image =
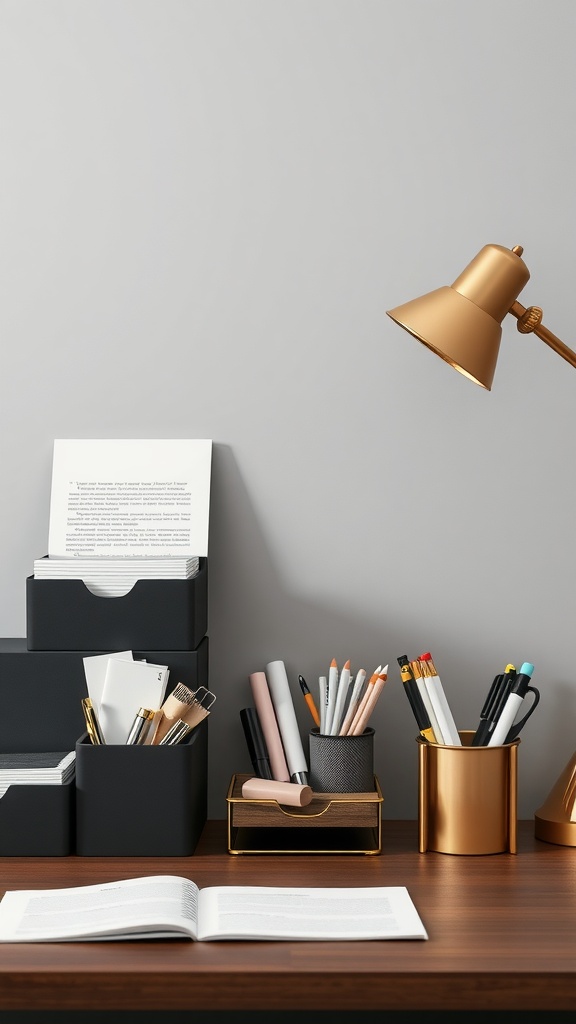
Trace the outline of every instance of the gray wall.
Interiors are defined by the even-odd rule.
[[[333,657],[369,671],[387,661],[391,675],[373,719],[385,817],[417,817],[415,724],[399,680],[396,658],[432,650],[459,727],[474,729],[489,682],[509,662],[533,661],[542,703],[523,733],[519,756],[520,816],[531,818],[576,748],[574,641],[574,369],[534,337],[522,338],[508,316],[493,391],[487,394],[454,372],[392,323],[385,310],[453,279],[484,244],[523,245],[532,277],[519,300],[544,306],[546,325],[570,345],[576,331],[572,294],[575,257],[576,6],[569,0],[407,0],[3,0],[0,4],[0,316],[2,359],[0,636],[25,635],[25,578],[47,546],[52,443],[55,437],[208,437],[214,440],[210,541],[211,683],[219,698],[211,720],[210,814],[225,817],[225,793],[232,772],[250,770],[238,713],[250,700],[248,675],[276,658],[286,661],[304,737],[312,722],[296,688],[298,672],[314,687]]]

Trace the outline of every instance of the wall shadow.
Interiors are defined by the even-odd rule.
[[[309,730],[314,724],[298,688],[298,673],[304,675],[312,691],[318,693],[318,675],[327,673],[330,658],[345,650],[343,657],[362,658],[362,666],[371,673],[392,648],[392,639],[403,633],[403,624],[388,615],[385,627],[376,612],[371,618],[342,606],[341,593],[333,603],[317,603],[289,590],[279,572],[230,447],[216,443],[213,449],[209,559],[209,601],[210,685],[218,697],[209,721],[209,817],[226,818],[225,796],[233,772],[252,772],[239,716],[241,708],[252,704],[248,677],[251,672],[264,670],[267,662],[278,659],[285,661],[306,754]],[[417,758],[415,722],[403,691],[389,680],[371,721],[376,731],[375,766],[385,797],[383,817],[417,817]],[[395,665],[390,665],[389,673],[396,683]],[[400,722],[400,736],[395,746],[394,736]]]

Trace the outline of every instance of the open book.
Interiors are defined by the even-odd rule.
[[[186,938],[198,941],[227,940],[342,940],[428,939],[426,930],[405,887],[311,888],[218,886],[201,889],[192,881],[178,876],[158,875],[87,886],[40,890],[7,891],[0,902],[0,942],[21,942],[154,939],[159,938]]]

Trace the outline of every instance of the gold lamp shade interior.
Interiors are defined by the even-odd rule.
[[[451,286],[442,287],[386,312],[391,318],[457,370],[487,390],[491,388],[500,346],[502,319],[511,309],[518,295],[531,276],[521,256],[521,246],[510,250],[498,245],[486,245],[470,263]]]

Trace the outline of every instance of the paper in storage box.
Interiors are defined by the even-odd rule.
[[[99,574],[96,594],[80,579],[49,578],[43,565],[42,578],[28,577],[26,584],[27,645],[29,650],[117,650],[133,648],[195,649],[207,631],[207,564],[212,444],[211,440],[56,440],[54,446],[48,552],[42,562],[53,563],[55,576],[63,562],[100,559],[105,568],[107,558],[117,571],[124,558],[129,572],[131,558],[171,560],[180,573],[182,560],[197,559],[197,573],[189,578],[166,578],[166,566],[162,568],[163,578],[139,578],[127,592],[120,594],[117,578],[110,575],[109,585]]]
[[[56,439],[54,443],[49,527],[48,556],[59,558],[90,557],[159,557],[208,556],[208,538],[212,444],[211,440]]]

